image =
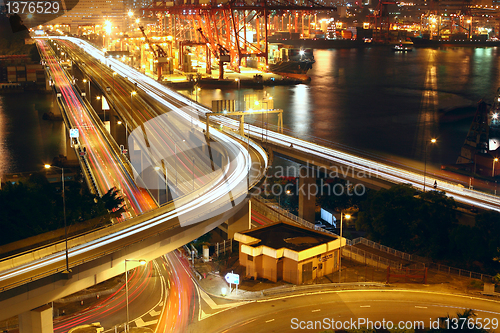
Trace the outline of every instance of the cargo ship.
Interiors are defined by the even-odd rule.
[[[391,47],[392,45],[392,50],[396,52],[408,52],[413,50],[413,47],[414,43],[409,39],[405,40],[398,40],[400,41],[390,43]]]
[[[307,72],[310,70],[315,62],[312,49],[297,48],[279,43],[277,44],[270,44],[269,61],[269,71],[282,76],[295,78],[303,80],[308,80]]]

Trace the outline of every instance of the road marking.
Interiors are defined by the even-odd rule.
[[[209,307],[213,310],[222,309],[230,307],[239,306],[239,305],[247,303],[248,302],[242,301],[233,303],[221,304],[219,305],[215,303],[211,297],[202,290],[198,289],[199,293],[201,297]]]
[[[424,306],[415,306],[415,308],[426,309],[428,308]]]
[[[153,321],[144,322],[144,320],[142,318],[138,318],[140,319],[135,320],[136,326],[139,327],[149,326],[152,325],[157,324],[158,320],[159,319],[151,320]]]
[[[148,313],[153,317],[155,317],[161,314],[161,311],[158,311],[152,310]]]
[[[268,323],[274,321],[276,319],[270,319],[272,320],[267,320],[266,323]]]
[[[363,308],[369,308],[372,306],[368,305],[364,305],[359,307]]]
[[[310,312],[318,312],[322,310],[320,309],[315,309],[317,310],[313,310]]]

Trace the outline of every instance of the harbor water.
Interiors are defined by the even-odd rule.
[[[44,163],[51,163],[53,158],[65,152],[64,131],[63,123],[59,121],[47,121],[42,119],[43,114],[50,112],[58,113],[58,107],[53,94],[38,92],[29,91],[0,94],[0,177],[9,173],[38,171],[43,170]]]
[[[243,89],[237,90],[203,89],[197,93],[198,101],[210,107],[213,99],[232,99],[241,101],[260,100],[266,95],[273,97],[274,108],[284,109],[284,125],[297,136],[307,139],[315,137],[335,142],[339,144],[388,157],[422,161],[425,149],[425,140],[436,137],[439,143],[429,150],[429,162],[435,165],[455,163],[468,130],[478,101],[483,98],[490,103],[500,83],[500,59],[499,48],[468,48],[416,49],[407,53],[395,53],[390,48],[375,47],[363,49],[314,50],[316,62],[310,72],[311,83],[292,86],[266,87],[262,90]],[[64,151],[63,123],[42,120],[42,113],[52,111],[57,107],[51,94],[30,93],[0,94],[0,174],[38,170],[45,163]],[[182,91],[195,99],[195,91]],[[271,116],[267,120],[270,124],[277,123]],[[263,117],[255,116],[253,121],[260,121]]]

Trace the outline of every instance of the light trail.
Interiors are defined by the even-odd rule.
[[[398,184],[405,183],[413,185],[416,189],[423,189],[423,174],[375,161],[309,142],[294,137],[269,130],[266,139],[273,144],[322,158],[335,163],[339,163],[368,173],[373,176]],[[145,75],[115,59],[109,59],[105,57],[103,52],[95,48],[88,43],[79,39],[71,37],[54,37],[61,39],[68,40],[78,45],[81,49],[102,62],[112,64],[113,68],[119,70],[120,75],[125,76],[133,83],[137,83],[143,89],[156,99],[164,99],[163,104],[170,107],[175,106],[166,100],[181,102],[192,107],[196,113],[190,114],[180,113],[187,121],[193,121],[198,127],[205,124],[198,119],[213,111],[194,102],[190,99],[165,87],[151,78],[140,79]],[[435,181],[439,181],[439,188],[459,202],[487,209],[500,211],[500,201],[498,197],[481,192],[464,188],[456,184],[430,176],[426,176],[426,186],[431,188]],[[234,130],[238,129],[239,122],[223,116],[210,117],[215,122]],[[260,140],[262,133],[262,128],[254,125],[249,125],[244,127],[246,135],[250,134],[253,138]],[[219,131],[211,131],[211,135],[219,135]],[[293,144],[293,148],[289,147]]]

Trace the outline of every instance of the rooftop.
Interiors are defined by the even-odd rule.
[[[262,245],[275,249],[285,248],[299,252],[310,248],[336,240],[338,237],[320,232],[310,229],[283,222],[280,222],[241,233],[260,240],[261,241],[257,243],[249,246],[256,247]]]

